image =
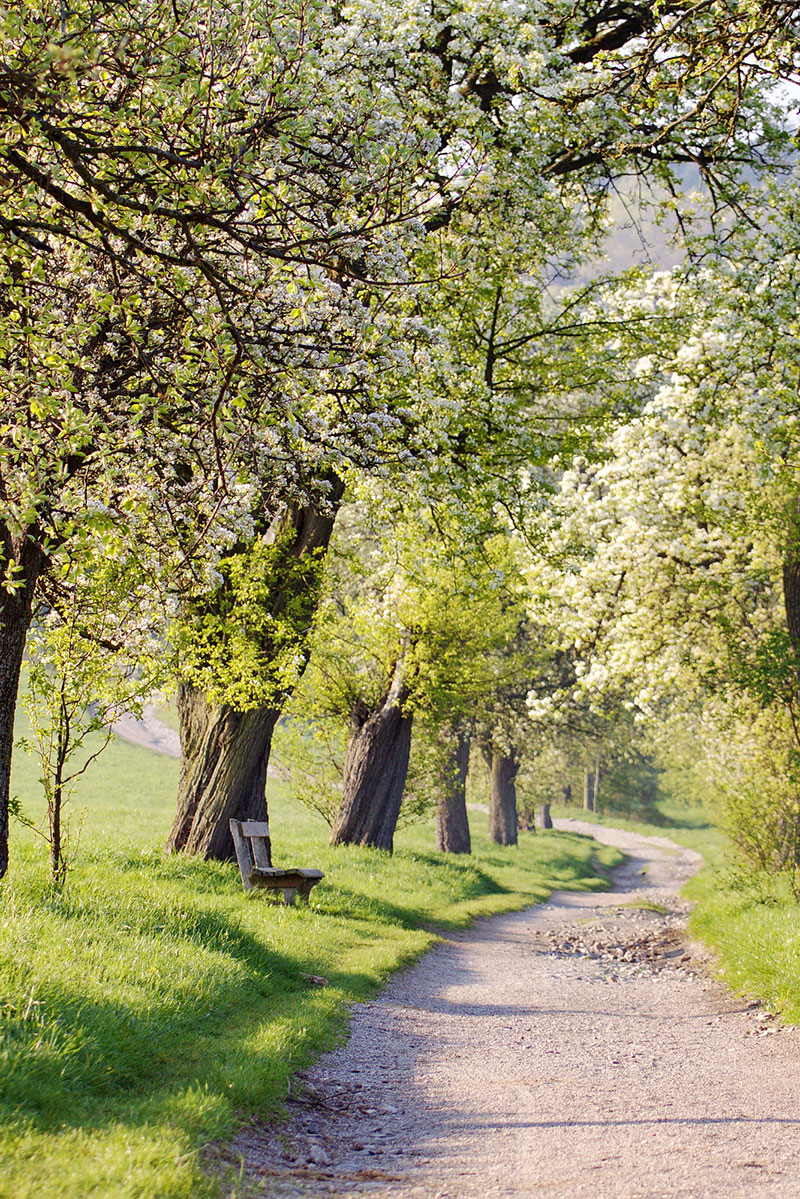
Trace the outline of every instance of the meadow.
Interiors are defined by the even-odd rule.
[[[3,884],[0,947],[0,1197],[46,1195],[53,1199],[100,1196],[116,1199],[195,1199],[235,1191],[235,1182],[209,1171],[205,1147],[229,1136],[241,1121],[279,1115],[290,1077],[344,1035],[348,1005],[369,998],[390,973],[418,958],[436,939],[474,919],[540,902],[555,888],[602,889],[620,854],[579,836],[522,833],[518,849],[499,848],[481,832],[485,817],[474,814],[474,855],[459,859],[435,853],[432,821],[400,830],[394,855],[353,847],[327,847],[327,825],[303,807],[288,801],[281,782],[270,780],[268,791],[275,863],[319,866],[327,873],[308,906],[289,908],[244,895],[235,865],[165,857],[162,849],[173,811],[178,762],[116,740],[86,775],[73,804],[73,827],[81,825],[80,842],[65,888],[59,893],[47,881],[46,845],[28,829],[14,825],[11,870]],[[37,809],[37,766],[21,752],[15,760],[14,789],[28,815]]]

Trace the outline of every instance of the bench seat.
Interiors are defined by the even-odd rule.
[[[283,868],[254,866],[250,871],[249,880],[253,888],[276,890],[282,890],[286,903],[293,903],[297,897],[306,902],[313,886],[323,878],[324,874],[321,870],[309,868]]]
[[[243,885],[245,891],[266,890],[282,892],[284,903],[293,904],[298,897],[307,903],[311,888],[325,876],[319,869],[293,867],[289,868],[273,867],[271,859],[271,849],[268,822],[242,821],[231,819],[229,824]]]

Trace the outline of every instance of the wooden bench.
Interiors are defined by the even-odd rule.
[[[285,904],[293,904],[298,896],[306,903],[314,885],[324,877],[324,873],[317,869],[293,868],[277,868],[272,866],[269,828],[267,822],[241,821],[230,819],[229,824],[245,892],[261,889],[282,891]]]

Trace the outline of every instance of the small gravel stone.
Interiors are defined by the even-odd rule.
[[[312,1142],[309,1146],[308,1156],[310,1161],[317,1165],[331,1165],[331,1158],[324,1148],[319,1144]]]

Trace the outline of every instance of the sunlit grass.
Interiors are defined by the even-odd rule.
[[[47,882],[45,845],[23,828],[14,828],[11,876],[3,886],[0,932],[0,1197],[204,1199],[220,1192],[199,1166],[199,1147],[230,1133],[240,1120],[278,1110],[290,1073],[309,1063],[342,1034],[348,1004],[368,998],[390,973],[423,953],[440,931],[461,927],[475,916],[508,911],[545,898],[553,887],[597,888],[606,885],[596,872],[620,860],[616,852],[568,834],[523,834],[516,851],[488,842],[483,813],[471,812],[475,853],[467,859],[436,854],[431,823],[400,830],[394,855],[350,847],[330,848],[320,817],[289,801],[279,780],[268,783],[276,863],[320,866],[327,873],[307,908],[285,908],[244,896],[235,866],[162,856],[177,786],[178,762],[116,741],[88,774],[72,806],[84,815],[82,836],[67,889],[55,894]],[[598,822],[676,840],[701,852],[710,863],[686,888],[697,901],[691,928],[717,950],[725,979],[735,988],[762,998],[789,1020],[800,1020],[800,912],[788,892],[771,885],[772,903],[726,865],[724,838],[700,812],[678,807],[656,826],[606,813]],[[38,809],[35,762],[17,755],[13,785],[30,815]],[[324,976],[330,985],[316,987],[307,976]],[[575,807],[553,813],[589,816]]]
[[[141,845],[166,840],[174,808],[179,769],[178,761],[135,746],[116,737],[79,780],[74,797],[67,806],[66,813],[75,835],[87,845],[96,845],[100,842],[118,845],[130,843]],[[13,759],[11,790],[20,798],[25,814],[40,821],[44,816],[39,779],[40,767],[35,757],[18,748]],[[29,737],[30,731],[25,715],[20,713],[17,722],[17,737]],[[18,827],[11,831],[16,840],[26,841],[25,831]],[[88,742],[89,750],[94,749],[99,743],[96,737]]]
[[[720,862],[716,869],[708,868],[695,877],[686,888],[686,895],[697,902],[691,921],[691,930],[716,950],[720,977],[737,992],[759,999],[789,1023],[800,1022],[800,908],[785,879],[743,875]]]

